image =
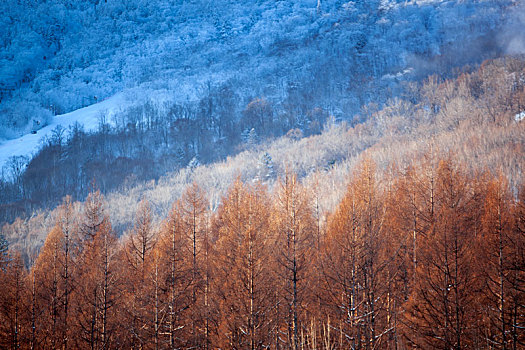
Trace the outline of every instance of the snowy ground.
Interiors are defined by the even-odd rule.
[[[126,100],[123,93],[119,93],[99,103],[64,114],[55,116],[53,120],[50,124],[39,130],[34,134],[29,133],[19,138],[5,141],[0,144],[0,169],[7,165],[9,158],[15,156],[25,156],[30,159],[40,148],[43,140],[47,137],[51,137],[53,130],[59,125],[66,129],[66,130],[77,122],[83,126],[85,131],[92,131],[97,129],[102,115],[110,116],[120,109],[125,105]]]

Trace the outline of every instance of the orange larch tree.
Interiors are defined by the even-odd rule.
[[[20,254],[6,254],[6,262],[0,272],[0,283],[2,292],[0,294],[0,348],[13,349],[27,348],[29,344],[31,335],[30,311],[30,298],[27,274],[27,271],[23,264]]]
[[[389,235],[385,228],[386,213],[385,196],[379,186],[374,163],[367,159],[361,165],[353,180],[349,185],[345,196],[334,214],[330,219],[327,233],[324,258],[325,294],[327,298],[328,314],[332,316],[332,321],[339,331],[338,346],[345,347],[371,349],[385,345],[390,334],[394,334],[394,320],[392,316],[396,310],[393,305],[394,295],[394,280],[397,274],[397,267],[391,265],[399,253],[396,241],[385,242]]]
[[[499,176],[498,178],[488,181],[484,204],[484,212],[482,218],[483,229],[480,241],[480,251],[482,255],[483,263],[481,270],[484,284],[483,286],[482,311],[485,321],[487,341],[495,348],[510,349],[511,315],[510,291],[511,285],[509,279],[511,275],[511,258],[515,248],[512,243],[513,223],[511,196],[508,189],[508,185],[503,177]]]
[[[93,349],[108,349],[118,340],[113,338],[118,326],[118,321],[116,317],[116,308],[118,285],[119,281],[116,272],[117,267],[116,252],[116,237],[113,231],[108,217],[105,212],[103,195],[97,191],[89,193],[84,206],[83,220],[80,225],[80,231],[82,235],[81,248],[77,265],[78,269],[77,296],[76,313],[77,321],[77,338],[76,347],[82,347],[87,346]]]
[[[127,339],[129,347],[146,347],[150,341],[154,327],[154,310],[150,307],[154,297],[154,279],[151,274],[153,259],[153,251],[156,241],[156,236],[152,224],[152,210],[148,201],[142,200],[139,204],[135,217],[135,224],[130,234],[124,242],[119,257],[121,261],[119,265],[122,282],[120,318],[123,332],[119,337]]]
[[[272,222],[276,237],[277,270],[280,276],[281,284],[278,288],[280,310],[284,315],[287,338],[288,343],[291,349],[300,349],[300,334],[308,318],[308,307],[317,303],[312,290],[310,255],[315,243],[314,233],[315,229],[315,223],[311,203],[305,190],[298,182],[296,175],[288,173],[279,182],[277,192],[275,196],[274,214]]]
[[[468,176],[455,164],[449,159],[440,162],[436,179],[435,203],[434,210],[435,219],[433,224],[425,234],[425,240],[421,246],[416,273],[416,280],[411,297],[406,307],[406,322],[408,328],[405,334],[410,342],[415,345],[440,349],[460,349],[467,346],[476,346],[473,342],[480,327],[472,321],[478,319],[478,309],[476,303],[480,286],[477,265],[477,257],[474,253],[475,245],[480,229],[479,224],[481,203],[474,179]]]
[[[70,197],[65,197],[58,211],[55,225],[49,233],[31,270],[31,282],[33,317],[37,335],[33,341],[36,346],[55,349],[57,348],[68,349],[68,339],[71,335],[69,329],[72,322],[70,306],[70,301],[74,283],[74,263],[76,258],[75,249],[75,242],[77,238],[75,234],[75,214]]]
[[[239,349],[264,349],[272,346],[272,336],[277,326],[274,313],[276,301],[273,284],[274,276],[271,251],[274,246],[274,239],[270,230],[270,201],[268,195],[259,185],[251,186],[243,184],[237,180],[224,199],[218,211],[216,221],[220,222],[218,228],[215,252],[215,295],[217,300],[219,320],[216,346]]]
[[[153,343],[155,349],[162,348],[172,349],[185,347],[192,333],[191,318],[187,317],[188,311],[193,304],[192,286],[193,282],[191,258],[187,253],[186,237],[182,221],[180,203],[176,202],[173,207],[168,217],[162,225],[158,241],[153,251],[153,258],[151,276],[154,287],[154,299],[151,306],[153,310],[154,318]]]
[[[195,181],[185,190],[179,202],[180,214],[180,222],[184,240],[185,254],[191,261],[191,275],[192,281],[191,285],[192,299],[192,304],[187,313],[191,326],[187,331],[191,332],[188,336],[188,347],[201,346],[207,342],[206,338],[208,332],[206,328],[207,322],[205,318],[206,313],[205,308],[206,290],[207,271],[206,267],[207,247],[208,215],[207,211],[208,207],[208,201],[205,193]]]
[[[334,213],[329,219],[322,263],[324,280],[322,296],[327,308],[326,312],[339,328],[339,332],[343,334],[343,343],[338,345],[357,349],[362,348],[364,305],[364,300],[362,290],[365,253],[363,231],[360,222],[356,195],[354,187],[350,184],[343,199]]]

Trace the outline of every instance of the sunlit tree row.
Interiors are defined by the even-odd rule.
[[[206,193],[196,184],[188,187],[159,228],[153,225],[151,204],[142,200],[130,234],[119,239],[112,230],[102,194],[92,191],[81,211],[75,210],[71,200],[65,197],[55,224],[29,270],[15,251],[0,251],[0,349],[110,349],[115,348],[148,349],[212,348],[231,349],[397,349],[417,348],[458,349],[466,348],[515,349],[525,348],[525,188],[513,191],[502,174],[470,173],[453,159],[437,159],[429,154],[407,167],[379,176],[372,161],[364,161],[355,171],[337,208],[328,217],[326,225],[319,225],[313,196],[291,173],[281,179],[271,193],[263,184],[234,182],[215,212],[210,211]]]

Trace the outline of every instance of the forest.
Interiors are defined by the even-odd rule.
[[[334,122],[356,126],[375,113],[398,107],[396,100],[413,106],[423,104],[412,85],[422,88],[423,82],[432,73],[444,79],[471,72],[485,59],[523,53],[523,3],[513,0],[467,1],[342,1],[338,0],[278,1],[204,1],[127,0],[89,1],[63,0],[29,1],[8,0],[1,2],[0,37],[0,144],[34,132],[40,140],[33,151],[0,158],[0,225],[14,222],[16,218],[29,219],[37,213],[57,206],[66,194],[81,202],[88,195],[90,182],[96,177],[100,189],[105,195],[161,179],[183,169],[220,162],[286,135],[296,139],[318,134]],[[124,96],[115,113],[101,109],[97,126],[77,124],[60,127],[45,135],[42,130],[68,112],[101,104],[116,95]],[[326,162],[338,162],[340,156]]]
[[[0,138],[10,139],[32,130],[38,121],[41,128],[57,114],[62,114],[105,99],[121,91],[131,92],[134,102],[196,103],[207,94],[208,88],[231,84],[239,98],[235,105],[242,109],[254,97],[265,96],[274,103],[283,103],[289,87],[301,94],[309,94],[309,103],[314,103],[340,116],[351,116],[365,103],[390,97],[398,88],[395,80],[412,75],[423,77],[430,72],[448,74],[452,68],[506,54],[522,53],[524,49],[515,43],[523,24],[521,3],[515,0],[449,1],[360,0],[356,1],[326,0],[281,1],[265,0],[168,1],[164,0],[88,0],[5,0],[0,3],[0,28],[0,75]]]
[[[366,121],[355,126],[332,125],[323,132],[300,140],[287,136],[257,149],[248,150],[225,162],[177,172],[160,181],[103,196],[95,179],[83,203],[66,196],[59,207],[3,226],[0,236],[0,348],[151,349],[200,348],[255,349],[271,348],[294,349],[464,349],[521,349],[525,344],[525,203],[523,122],[519,113],[525,101],[525,61],[517,57],[484,62],[477,70],[446,81],[432,76],[402,100],[395,100],[379,111],[370,106]],[[44,237],[42,245],[34,237]]]
[[[56,127],[31,157],[13,156],[0,170],[0,349],[448,349],[525,349],[525,51],[522,46],[523,4],[515,0],[459,1],[259,1],[143,1],[10,0],[0,3],[0,24],[10,29],[0,33],[0,139],[14,139],[52,122],[54,116],[122,94],[125,103],[112,113],[101,110],[96,130],[77,123],[68,128]]]
[[[513,193],[505,176],[484,171],[472,175],[452,157],[440,158],[431,150],[414,160],[407,167],[390,169],[387,175],[380,176],[373,161],[366,159],[358,165],[337,207],[329,215],[325,226],[321,224],[315,193],[305,189],[291,172],[280,178],[273,192],[260,182],[248,184],[238,180],[232,184],[215,212],[210,212],[205,192],[195,183],[187,187],[160,225],[153,225],[151,204],[144,199],[133,216],[134,226],[128,236],[118,240],[105,209],[105,197],[94,187],[82,207],[74,206],[69,197],[64,198],[54,225],[28,271],[17,251],[2,249],[0,309],[0,346],[4,348],[153,349],[198,348],[251,349],[391,349],[422,348],[445,349],[517,349],[525,347],[525,185]]]
[[[525,346],[525,188],[521,170],[524,162],[523,122],[518,112],[525,103],[525,61],[519,57],[485,62],[476,70],[445,81],[432,76],[403,100],[392,101],[383,109],[370,111],[366,121],[353,127],[336,124],[315,135],[299,140],[290,135],[259,148],[248,150],[225,162],[173,174],[153,185],[130,187],[104,197],[95,179],[83,203],[66,196],[59,207],[3,226],[0,238],[0,348],[147,349],[205,348],[238,349],[428,349],[519,349]],[[41,245],[33,238],[38,234],[45,238]]]

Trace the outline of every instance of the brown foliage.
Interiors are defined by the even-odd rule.
[[[270,229],[270,200],[264,189],[257,185],[253,186],[245,185],[237,180],[224,200],[217,214],[217,240],[214,251],[215,266],[213,287],[218,310],[218,332],[215,345],[222,348],[259,349],[270,347],[275,340],[277,324],[275,317],[275,309],[277,301],[274,282],[276,277],[270,255],[275,247],[275,238]]]
[[[261,184],[246,184],[236,180],[210,221],[206,193],[195,184],[187,189],[158,230],[152,222],[149,203],[141,202],[131,233],[119,243],[113,231],[100,192],[91,193],[80,216],[76,214],[70,199],[65,199],[55,223],[29,273],[18,256],[10,252],[0,271],[0,348],[122,348],[147,349],[202,348],[258,349],[267,348],[312,349],[469,348],[519,348],[524,346],[525,264],[525,186],[515,197],[505,176],[472,172],[451,157],[440,159],[433,149],[403,169],[392,168],[386,176],[381,174],[372,160],[363,161],[350,179],[344,196],[323,229],[320,224],[317,194],[310,193],[289,173],[271,194]]]

